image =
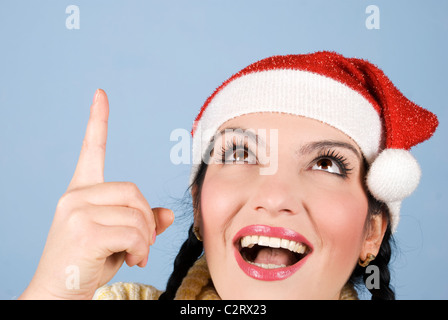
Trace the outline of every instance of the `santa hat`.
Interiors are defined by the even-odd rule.
[[[205,102],[195,120],[191,133],[193,137],[193,164],[190,177],[190,183],[194,180],[200,163],[206,153],[209,144],[220,126],[227,121],[241,115],[260,112],[279,112],[302,116],[318,120],[336,128],[348,135],[357,143],[370,167],[366,179],[368,189],[375,198],[387,204],[390,214],[392,231],[395,231],[399,218],[401,202],[415,190],[420,180],[421,173],[418,163],[409,151],[411,147],[431,137],[439,124],[436,116],[407,99],[379,68],[365,60],[354,58],[346,58],[334,52],[318,52],[313,54],[274,56],[254,63],[235,74],[222,84]]]

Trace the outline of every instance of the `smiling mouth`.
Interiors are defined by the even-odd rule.
[[[291,240],[273,237],[254,235],[249,235],[241,238],[240,243],[240,254],[245,261],[256,266],[266,269],[274,269],[287,267],[295,264],[305,257],[310,251],[309,247],[305,244]]]
[[[311,244],[302,236],[296,232],[292,230],[284,228],[261,225],[252,225],[241,229],[234,238],[234,254],[238,265],[245,274],[257,280],[272,281],[285,279],[295,273],[306,261],[313,251]]]

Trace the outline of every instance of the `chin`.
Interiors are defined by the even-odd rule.
[[[221,279],[213,282],[218,293],[223,300],[300,300],[323,299],[332,299],[331,295],[327,295],[321,288],[315,289],[313,283],[317,282],[311,278],[307,270],[302,270],[296,273],[295,275],[282,280],[270,281],[258,280],[251,277],[241,270],[236,262],[226,269],[229,271],[227,275],[215,276],[214,279]]]

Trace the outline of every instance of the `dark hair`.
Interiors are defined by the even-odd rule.
[[[179,252],[176,257],[174,263],[173,271],[167,283],[166,290],[159,298],[161,300],[172,300],[188,271],[197,259],[202,255],[203,249],[202,242],[197,239],[193,232],[193,223],[188,230],[188,237],[181,247]],[[390,225],[389,223],[382,241],[379,252],[375,259],[371,264],[378,266],[380,273],[380,280],[379,289],[368,289],[372,295],[372,300],[395,300],[395,294],[390,285],[390,279],[389,262],[391,257],[393,241]],[[195,188],[193,195],[193,208],[194,212],[199,212],[200,208],[200,195],[207,167],[206,163],[202,162],[198,170],[196,177],[188,189]],[[366,268],[357,265],[351,275],[349,282],[359,289],[366,284],[366,280],[369,275],[366,272]],[[378,201],[367,191],[369,202],[369,206],[368,218],[378,214],[383,214],[388,217],[388,211],[385,204]]]
[[[194,263],[202,254],[203,250],[203,243],[197,239],[193,232],[193,223],[188,230],[188,237],[181,247],[174,261],[173,271],[168,280],[165,292],[159,297],[159,300],[173,300],[177,291],[188,271]],[[202,161],[194,180],[188,189],[197,188],[193,194],[194,197],[193,202],[193,212],[199,212],[200,204],[200,196],[207,165]]]

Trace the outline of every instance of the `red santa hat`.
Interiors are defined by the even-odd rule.
[[[210,142],[221,125],[231,119],[241,115],[260,112],[279,112],[302,116],[321,121],[342,131],[357,143],[370,167],[366,179],[367,188],[375,198],[387,204],[390,212],[392,230],[395,231],[399,218],[399,213],[402,200],[411,194],[419,183],[421,173],[418,163],[409,151],[411,147],[431,137],[435,131],[438,124],[437,117],[406,98],[379,68],[365,60],[354,58],[346,58],[334,52],[318,52],[313,54],[275,56],[258,61],[239,71],[222,84],[205,102],[195,120],[191,133],[193,137],[193,164],[190,177],[192,183]]]

